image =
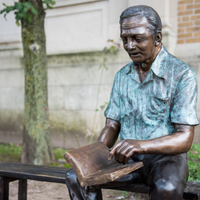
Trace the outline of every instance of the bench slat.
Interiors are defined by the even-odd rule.
[[[57,167],[41,166],[27,165],[23,164],[9,163],[1,163],[0,166],[0,176],[9,177],[20,179],[28,179],[33,180],[50,182],[61,183],[65,183],[65,176],[66,172],[70,170],[70,168]]]

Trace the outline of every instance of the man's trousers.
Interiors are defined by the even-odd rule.
[[[146,183],[149,187],[149,194],[150,200],[183,200],[183,193],[187,182],[188,176],[187,154],[169,155],[165,155],[147,154],[135,155],[131,156],[130,162],[135,162],[142,161],[145,166],[127,175],[112,182],[104,184],[107,188],[110,187],[120,187],[128,185],[132,183]],[[66,173],[66,182],[71,200],[102,200],[101,185],[99,186],[89,187],[88,195],[85,189],[81,187],[76,176],[76,175],[72,169]]]

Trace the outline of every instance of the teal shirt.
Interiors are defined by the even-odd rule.
[[[156,138],[170,134],[175,132],[174,123],[190,125],[195,125],[199,124],[196,113],[197,95],[198,88],[196,75],[193,69],[188,65],[182,61],[168,53],[166,49],[163,47],[153,63],[145,80],[141,83],[135,66],[133,62],[129,63],[116,74],[108,106],[105,112],[105,117],[115,120],[120,122],[121,126],[120,135],[120,139],[129,139],[144,140]]]

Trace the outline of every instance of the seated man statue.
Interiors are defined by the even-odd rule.
[[[168,53],[162,42],[162,25],[160,17],[155,10],[147,6],[134,6],[126,9],[120,16],[120,35],[122,39],[124,48],[129,55],[132,61],[117,72],[115,77],[108,106],[105,112],[106,124],[98,139],[111,148],[109,160],[115,155],[116,160],[121,163],[141,161],[145,164],[143,167],[115,181],[105,184],[111,188],[125,186],[131,183],[137,183],[141,181],[149,186],[149,198],[152,200],[182,200],[184,191],[188,177],[187,153],[190,148],[193,140],[194,132],[194,126],[199,123],[196,114],[197,92],[198,88],[196,75],[193,69],[182,61]],[[91,200],[101,200],[102,196],[100,187],[90,187],[86,197],[86,189],[81,187],[72,169],[66,176],[66,181],[71,199],[78,200],[90,199]],[[121,141],[115,143],[120,132]]]

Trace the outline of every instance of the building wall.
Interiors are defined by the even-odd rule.
[[[77,134],[82,144],[85,144],[84,134],[90,135],[94,132],[99,133],[105,122],[103,111],[99,107],[109,101],[110,92],[114,78],[115,73],[128,62],[130,62],[130,59],[122,48],[122,43],[119,36],[119,16],[123,10],[129,6],[140,4],[145,4],[151,6],[156,9],[161,17],[163,24],[163,43],[171,53],[183,59],[194,67],[198,75],[200,81],[199,51],[197,50],[200,43],[180,43],[178,38],[180,34],[177,30],[177,24],[180,24],[178,14],[180,6],[184,5],[186,10],[188,5],[198,4],[195,0],[188,4],[179,4],[183,1],[173,0],[67,0],[56,0],[56,5],[54,9],[47,11],[45,25],[47,42],[48,68],[48,77],[49,109],[51,121],[51,125],[65,123],[60,127],[51,129],[52,135],[52,139],[54,146],[68,147],[73,147],[77,145],[75,137],[72,135]],[[15,25],[14,15],[12,13],[7,16],[7,22],[0,16],[1,31],[0,32],[0,135],[0,140],[6,142],[12,142],[21,143],[22,139],[24,99],[24,84],[23,57],[21,38],[21,28]],[[102,51],[105,46],[109,47],[108,39],[114,39],[114,41],[121,44],[119,49],[117,55],[109,54],[105,55]],[[107,56],[107,64],[108,70],[98,68]],[[12,4],[13,0],[7,0],[6,4]],[[0,0],[0,9],[2,9],[2,2],[5,0]],[[195,13],[194,8],[191,9]],[[188,27],[184,27],[185,31]]]
[[[195,69],[197,76],[198,80],[198,84],[200,87],[200,32],[200,0],[178,0],[178,10],[177,14],[178,28],[177,43],[175,53],[175,55],[187,63]],[[195,137],[194,141],[196,142],[200,142],[200,126],[196,126]],[[198,96],[197,111],[198,119],[200,116],[200,88],[198,91]]]
[[[178,44],[193,43],[195,43],[200,42],[200,0],[179,0],[178,3]]]

